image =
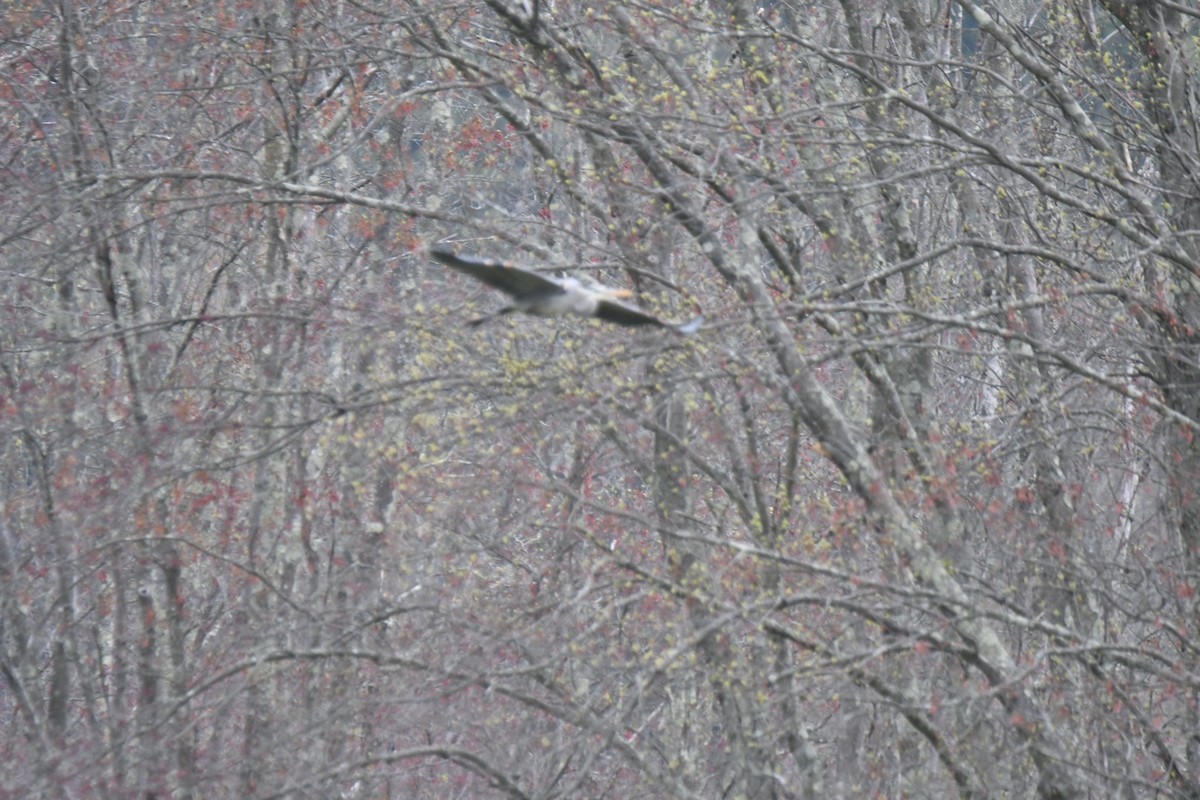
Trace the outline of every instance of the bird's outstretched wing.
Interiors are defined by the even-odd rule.
[[[652,325],[660,327],[670,327],[669,325],[650,313],[631,305],[610,299],[601,299],[598,304],[595,316],[599,319],[626,326],[635,326]]]
[[[651,325],[671,329],[683,334],[688,335],[695,333],[704,322],[704,318],[700,316],[685,324],[675,324],[664,321],[652,314],[634,306],[617,301],[605,299],[599,302],[595,316],[599,319],[626,326],[634,326]]]
[[[428,251],[432,258],[455,270],[471,276],[492,287],[500,290],[515,298],[522,298],[538,295],[551,294],[562,291],[561,284],[553,278],[495,260],[459,255],[449,248],[441,245],[436,245]]]

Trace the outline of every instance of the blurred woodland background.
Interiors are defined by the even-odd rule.
[[[0,770],[1,798],[1199,798],[1200,769],[1200,14],[1191,0],[647,0],[208,0],[7,2],[0,13]],[[508,317],[471,330],[462,321],[498,308],[501,296],[427,258],[434,243],[547,271],[566,268],[635,291],[638,303],[670,319],[708,318],[692,337],[579,320]]]

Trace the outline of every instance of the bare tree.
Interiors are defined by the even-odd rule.
[[[1195,628],[1200,522],[1200,159],[1197,12],[1171,0],[749,2],[725,0],[671,6],[488,0],[477,3],[216,3],[190,9],[82,2],[4,10],[0,231],[0,720],[0,793],[53,797],[839,797],[886,796],[1193,797],[1200,793]],[[697,335],[512,316],[465,328],[495,298],[425,256],[435,242],[535,269],[566,270],[625,287],[662,319],[707,318]]]

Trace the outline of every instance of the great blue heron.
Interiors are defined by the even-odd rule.
[[[701,316],[685,324],[675,324],[664,321],[646,311],[620,300],[631,296],[631,292],[582,282],[574,278],[555,278],[494,260],[463,256],[444,246],[430,248],[430,256],[443,264],[504,292],[512,298],[511,304],[490,315],[471,321],[469,325],[476,326],[497,316],[517,311],[546,317],[570,314],[596,318],[625,326],[651,325],[671,329],[684,334],[694,333],[704,321]]]

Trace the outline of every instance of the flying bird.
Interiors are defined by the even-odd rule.
[[[545,317],[571,314],[599,319],[625,326],[639,326],[650,325],[670,329],[685,334],[694,333],[703,323],[703,316],[684,324],[675,324],[664,321],[652,314],[622,300],[633,295],[628,290],[616,289],[571,278],[555,278],[498,261],[460,255],[445,246],[435,246],[428,251],[431,257],[443,264],[504,292],[512,298],[511,304],[490,315],[468,322],[475,327],[495,317],[517,311]]]

